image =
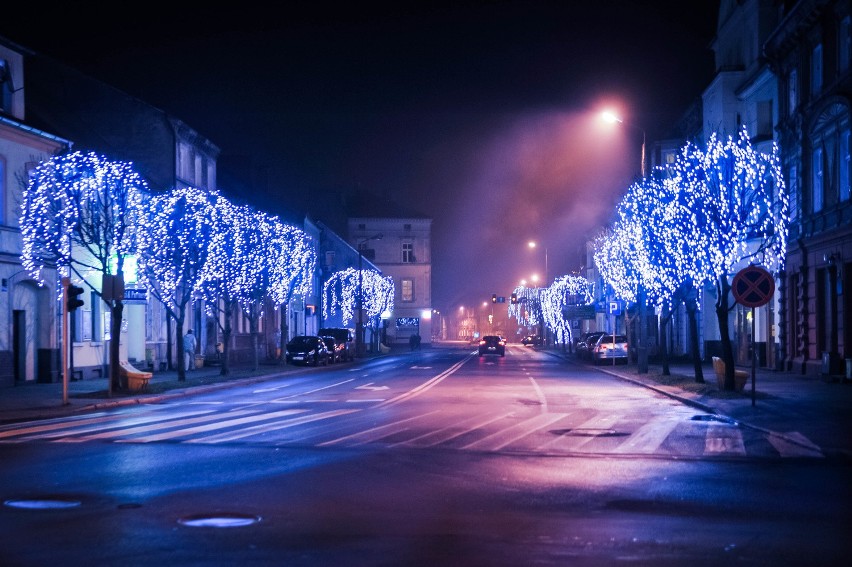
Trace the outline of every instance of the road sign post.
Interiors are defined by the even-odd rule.
[[[775,283],[770,273],[762,267],[751,265],[739,271],[735,276],[732,283],[732,292],[736,301],[742,305],[752,309],[752,327],[751,331],[752,353],[752,406],[756,406],[756,374],[755,327],[756,323],[755,308],[762,306],[770,301],[775,291]]]

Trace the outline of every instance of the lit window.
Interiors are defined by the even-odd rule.
[[[401,302],[410,302],[414,301],[414,280],[410,278],[403,278],[401,281]]]

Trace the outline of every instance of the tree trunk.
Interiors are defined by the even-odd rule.
[[[226,376],[230,374],[230,367],[229,363],[230,357],[230,352],[232,329],[231,325],[232,313],[232,304],[229,302],[225,302],[224,317],[225,320],[223,330],[223,358],[220,373],[221,376]]]
[[[258,317],[252,306],[252,315],[249,320],[252,350],[252,368],[255,372],[259,367],[258,338],[257,321]]]
[[[719,327],[722,350],[722,357],[725,364],[725,378],[724,389],[728,391],[735,391],[734,366],[734,359],[732,346],[730,336],[728,317],[729,312],[728,301],[730,286],[726,276],[719,279],[717,287],[718,296],[716,303],[716,311]]]
[[[280,347],[279,364],[286,364],[286,345],[288,341],[287,337],[288,329],[287,321],[288,313],[287,303],[283,303],[279,309],[280,317],[280,324],[279,328],[280,336]]]
[[[685,302],[688,318],[690,350],[692,355],[694,368],[695,380],[698,383],[704,383],[702,360],[701,362],[699,339],[698,332],[697,309],[697,303],[696,299],[692,298]]]
[[[659,345],[662,364],[662,375],[667,376],[671,375],[670,369],[667,339],[667,330],[666,328],[670,322],[672,317],[672,310],[668,307],[663,307],[663,311],[659,326],[660,343]]]
[[[179,318],[175,318],[176,326],[176,349],[178,357],[177,371],[178,373],[178,381],[186,381],[186,356],[184,352],[184,336],[182,331],[184,320],[183,313]]]
[[[121,327],[123,312],[123,302],[120,300],[114,300],[111,307],[109,356],[110,366],[110,383],[113,390],[125,389],[129,387],[126,381],[121,379],[120,366],[119,368]]]
[[[170,370],[174,370],[172,351],[171,345],[172,345],[172,318],[169,313],[166,316],[167,346],[166,350],[167,368]]]

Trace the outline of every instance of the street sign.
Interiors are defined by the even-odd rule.
[[[759,307],[765,305],[772,298],[775,291],[775,283],[770,273],[762,267],[752,265],[741,270],[735,275],[732,284],[732,292],[734,297],[737,302],[746,307]]]
[[[608,304],[608,309],[607,311],[609,314],[617,316],[621,314],[621,306],[620,302],[616,301],[610,301]]]
[[[565,320],[580,319],[595,319],[595,305],[578,305],[576,306],[567,306],[563,308],[563,316]]]

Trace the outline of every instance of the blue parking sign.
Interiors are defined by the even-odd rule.
[[[616,315],[616,316],[621,314],[621,306],[620,302],[616,301],[610,301],[608,305],[608,313],[612,315]]]

